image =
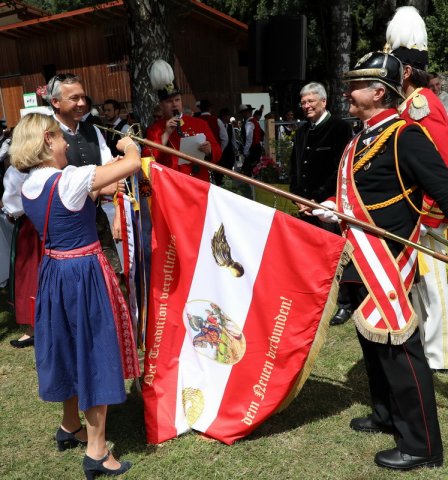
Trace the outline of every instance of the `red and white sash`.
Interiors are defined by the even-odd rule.
[[[396,260],[384,240],[353,225],[347,225],[347,238],[352,244],[354,248],[353,261],[369,293],[353,316],[358,329],[365,338],[380,343],[387,343],[390,334],[391,344],[402,344],[411,336],[418,324],[416,315],[409,299],[408,294],[412,285],[417,265],[417,252],[411,247],[405,247]],[[374,225],[373,221],[360,196],[354,181],[353,166],[355,152],[360,135],[358,135],[348,145],[343,155],[338,175],[337,204],[337,209],[345,214]],[[419,236],[419,222],[410,236],[410,240],[417,243]]]

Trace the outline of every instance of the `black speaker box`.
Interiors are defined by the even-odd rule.
[[[295,80],[304,81],[306,76],[307,34],[307,20],[305,15],[295,16],[271,16],[268,20],[256,21],[249,26],[249,80],[253,83],[264,83],[287,82]]]
[[[265,70],[265,63],[263,57],[266,51],[268,20],[258,20],[249,24],[248,38],[249,48],[248,69],[249,67],[249,79],[250,83],[259,84],[265,83],[266,79]]]

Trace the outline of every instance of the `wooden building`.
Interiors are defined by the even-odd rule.
[[[16,2],[16,8],[10,8],[10,2],[0,4],[0,118],[5,118],[9,126],[14,126],[20,118],[20,109],[24,107],[24,94],[33,93],[56,73],[69,72],[77,74],[82,78],[87,94],[93,99],[93,103],[99,105],[107,98],[113,98],[123,103],[127,109],[131,110],[129,67],[129,37],[126,8],[122,0],[117,0],[100,5],[54,15],[27,6],[22,2]],[[190,7],[179,21],[173,41],[175,56],[175,75],[184,95],[184,105],[194,111],[196,100],[207,97],[214,105],[216,110],[224,106],[234,109],[240,104],[240,92],[257,91],[257,87],[248,85],[247,48],[248,30],[246,25],[196,0],[184,0],[190,2]]]

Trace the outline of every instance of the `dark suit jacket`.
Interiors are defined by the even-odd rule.
[[[299,196],[321,202],[333,195],[336,189],[337,170],[343,150],[352,136],[351,126],[343,120],[335,118],[331,114],[313,129],[308,121],[301,123],[294,137],[294,146],[291,157],[290,180],[290,191]]]

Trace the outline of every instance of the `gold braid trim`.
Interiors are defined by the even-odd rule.
[[[428,213],[417,208],[409,197],[409,193],[406,193],[410,190],[405,190],[404,183],[400,173],[398,158],[398,140],[400,127],[396,133],[394,140],[394,151],[395,163],[397,174],[398,179],[402,190],[404,198],[405,198],[413,209],[420,215],[428,215],[429,211]],[[428,131],[423,126],[416,122],[414,122],[413,125],[419,126],[430,141],[434,144],[434,143]]]
[[[371,210],[375,210],[387,207],[405,198],[410,194],[417,189],[417,186],[413,186],[401,194],[398,195],[380,203],[369,205],[365,205],[365,208],[370,211]]]
[[[406,122],[402,120],[398,121],[391,125],[369,145],[370,149],[367,154],[363,157],[354,165],[353,170],[354,175],[358,171],[368,162],[379,153],[380,150],[386,142],[397,129],[403,126]],[[366,149],[362,149],[356,156],[363,152]]]

